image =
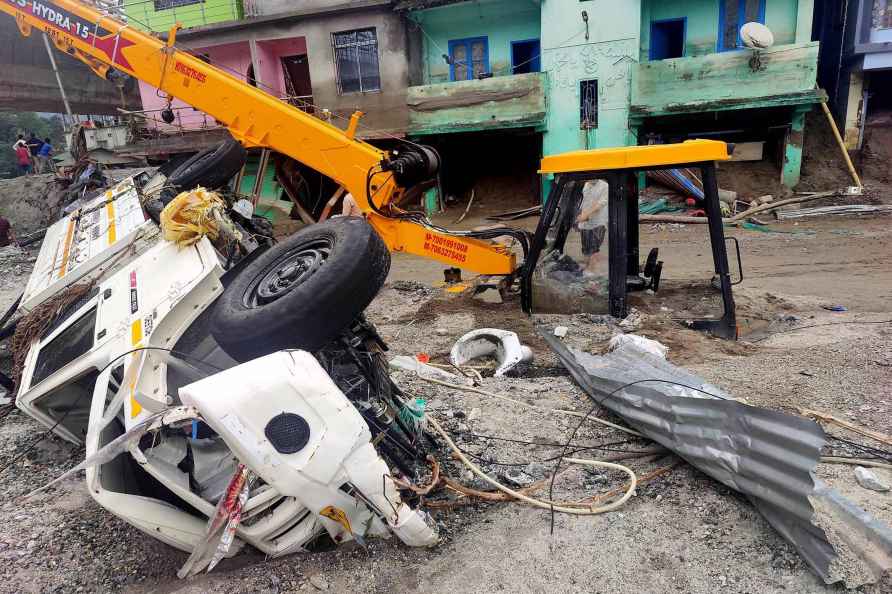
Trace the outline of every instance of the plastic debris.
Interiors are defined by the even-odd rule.
[[[830,311],[837,312],[845,312],[849,310],[844,306],[842,305],[832,305],[830,306],[823,306],[823,309]]]
[[[565,326],[556,326],[553,331],[554,336],[561,338],[565,337],[568,334],[569,328]]]
[[[631,334],[622,334],[612,337],[607,348],[611,352],[624,347],[632,347],[661,358],[665,359],[668,352],[668,347],[657,341],[642,336]]]
[[[533,355],[529,347],[522,345],[518,336],[515,332],[498,329],[484,328],[469,332],[460,338],[453,346],[450,356],[453,365],[460,366],[475,358],[486,356],[493,356],[498,360],[498,366],[494,375],[501,376],[523,363],[532,361]]]
[[[178,577],[183,578],[195,575],[207,567],[208,573],[226,554],[230,549],[236,531],[241,519],[241,514],[249,495],[250,472],[244,464],[239,465],[229,484],[224,495],[217,504],[214,515],[208,521],[205,539],[195,547],[187,560],[178,572]]]
[[[638,310],[633,308],[627,316],[618,325],[625,330],[635,330],[644,322],[644,315]]]
[[[890,486],[882,481],[871,469],[859,466],[855,470],[855,476],[857,481],[863,488],[875,491],[882,492],[890,491]]]
[[[402,355],[398,355],[389,360],[389,364],[390,368],[396,370],[414,372],[423,377],[456,383],[470,384],[471,380],[468,379],[422,362],[413,357]]]

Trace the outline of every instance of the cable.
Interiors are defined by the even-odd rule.
[[[772,333],[766,336],[748,341],[752,343],[764,341],[776,335],[788,333],[804,329],[817,327],[841,325],[852,324],[887,324],[892,323],[892,319],[888,320],[874,321],[846,321],[827,323],[807,325],[780,331]]]
[[[491,436],[472,433],[466,435],[483,439],[488,439],[528,445],[533,445],[551,447],[561,447],[565,444],[554,442],[546,442],[522,440],[497,436]],[[632,443],[637,440],[631,439],[624,440],[589,446],[585,446],[582,444],[570,444],[574,447],[589,449],[597,449],[601,446],[607,446],[620,445]]]
[[[619,500],[601,507],[579,508],[567,507],[562,504],[556,505],[552,500],[544,501],[530,497],[522,493],[506,487],[485,473],[471,461],[465,455],[452,440],[435,419],[429,416],[427,421],[444,440],[463,464],[473,473],[503,493],[541,509],[550,509],[552,514],[556,511],[569,514],[585,516],[601,514],[616,509],[624,504],[633,494],[637,485],[637,478],[634,472],[626,466],[602,461],[567,458],[568,462],[585,466],[605,468],[613,470],[619,470],[627,474],[630,479],[629,487]]]
[[[22,451],[14,456],[13,459],[0,468],[0,475],[30,452],[36,446],[50,435],[67,417],[70,412],[77,407],[80,402],[87,393],[85,390],[55,423]],[[219,371],[223,371],[223,369],[207,363],[196,357],[175,350],[162,347],[146,346],[135,348],[118,355],[112,359],[97,372],[97,376],[102,373],[120,359],[135,352],[146,350],[159,350],[164,351],[184,359],[191,359]]]
[[[728,399],[695,387],[669,380],[655,379],[644,379],[630,382],[620,386],[609,393],[599,401],[596,400],[593,406],[579,422],[574,429],[570,437],[564,445],[562,453],[558,458],[551,479],[549,486],[549,500],[553,500],[553,490],[555,478],[565,457],[568,453],[569,445],[575,437],[582,425],[598,407],[602,406],[604,402],[620,391],[637,384],[652,382],[663,383],[679,386],[694,390],[715,398],[723,400],[730,400]],[[551,510],[550,531],[553,535],[554,525],[554,510]],[[593,396],[591,400],[595,400]]]
[[[538,463],[549,462],[557,459],[557,456],[543,459],[544,460],[532,460],[524,462],[502,462],[488,459],[481,455],[473,453],[465,449],[463,452],[473,458],[483,463],[496,466],[517,467],[523,467],[528,466],[533,463]],[[652,452],[647,451],[622,449],[609,447],[609,443],[601,446],[584,447],[572,450],[569,454],[574,454],[578,452],[593,450],[620,453],[626,453],[635,454],[633,453],[647,454]],[[621,444],[626,442],[616,442]],[[561,444],[555,444],[556,447]]]

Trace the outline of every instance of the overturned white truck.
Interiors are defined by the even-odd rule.
[[[159,238],[137,256],[124,251],[114,270],[83,275],[82,283],[93,281],[82,297],[62,312],[33,343],[24,361],[16,406],[70,442],[85,443],[88,459],[125,435],[137,435],[123,445],[125,451],[87,469],[87,487],[99,504],[140,530],[187,552],[207,543],[209,522],[238,474],[246,469],[252,478],[227,555],[246,542],[272,557],[301,550],[325,533],[337,543],[392,533],[411,546],[431,546],[438,541],[431,519],[402,499],[396,483],[424,469],[428,442],[417,403],[405,399],[388,375],[384,343],[362,314],[383,284],[391,263],[388,250],[372,228],[361,218],[341,217],[305,228],[271,247],[258,249],[225,271],[226,260],[205,237],[186,249]]]

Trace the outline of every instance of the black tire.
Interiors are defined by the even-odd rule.
[[[226,184],[243,166],[246,160],[246,151],[235,139],[228,139],[219,145],[202,151],[191,157],[174,169],[168,177],[168,184],[174,186],[180,191],[188,191],[200,185],[209,190],[215,190]]]
[[[236,360],[245,361],[286,348],[316,351],[338,336],[369,305],[384,283],[390,267],[390,254],[384,242],[365,220],[359,217],[338,217],[305,228],[270,248],[238,271],[214,306],[211,324],[213,336],[225,351]]]

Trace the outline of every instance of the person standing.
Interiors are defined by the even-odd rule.
[[[39,151],[43,144],[43,142],[36,135],[34,131],[31,131],[29,137],[27,141],[27,145],[34,162],[36,162]]]
[[[43,173],[56,172],[55,164],[52,158],[53,150],[51,143],[50,138],[45,138],[43,144],[39,150],[37,157],[37,173]]]
[[[16,155],[16,162],[18,175],[27,175],[31,169],[31,156],[29,148],[22,135],[19,135],[17,141],[13,144],[13,149]]]

